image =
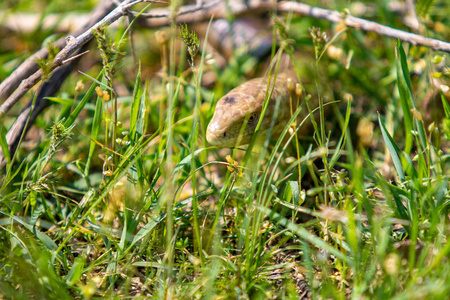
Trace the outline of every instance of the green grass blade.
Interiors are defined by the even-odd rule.
[[[403,112],[404,121],[405,129],[405,152],[409,155],[412,148],[413,139],[414,137],[412,133],[413,127],[412,117],[411,110],[414,106],[412,98],[411,86],[408,68],[405,53],[400,40],[399,39],[396,50],[397,56],[396,63],[397,61],[397,81],[400,98],[401,105]]]
[[[66,283],[69,285],[73,285],[77,283],[81,278],[84,272],[83,273],[84,263],[84,259],[81,257],[77,257],[74,262],[71,269],[67,275],[66,278]]]
[[[6,138],[7,131],[3,125],[4,124],[0,124],[0,144],[3,155],[7,162],[7,170],[9,169],[9,165],[11,162],[11,158],[9,148],[7,143]]]
[[[404,172],[399,155],[401,155],[401,151],[390,135],[381,119],[380,115],[379,114],[378,118],[383,138],[391,156],[395,167],[399,176],[401,181],[405,181],[405,177]]]
[[[139,121],[139,117],[141,120],[143,117],[142,112],[145,108],[143,93],[141,85],[141,65],[139,64],[138,74],[137,74],[133,92],[133,101],[131,109],[130,122],[130,137],[133,142],[136,138],[137,125]]]
[[[318,247],[334,255],[338,258],[344,261],[350,265],[354,264],[353,263],[352,259],[345,254],[333,247],[329,244],[315,235],[311,233],[307,230],[295,224],[277,213],[266,207],[256,206],[257,209],[261,211],[268,216],[273,220],[278,222],[281,225],[285,227],[300,237]]]
[[[141,240],[145,237],[151,234],[152,230],[165,218],[167,214],[165,213],[162,214],[158,216],[160,209],[157,209],[155,213],[150,217],[150,221],[142,227],[136,235],[135,235],[128,248],[125,252],[129,251],[137,242]]]
[[[65,122],[64,125],[66,128],[71,126],[75,121],[78,116],[91,97],[97,85],[96,83],[93,83],[89,89],[75,109],[72,112],[68,118]],[[101,71],[97,77],[97,82],[103,75],[103,71]]]
[[[298,201],[300,200],[300,193],[298,181],[289,181],[286,186],[284,194],[284,200],[289,203],[293,203],[297,205],[301,205],[303,201],[302,202]]]
[[[448,118],[450,118],[450,106],[447,101],[445,96],[441,90],[440,92],[441,98],[444,110],[445,116]]]
[[[351,101],[348,101],[347,106],[346,114],[345,116],[344,125],[342,128],[342,135],[336,147],[336,151],[331,158],[329,163],[330,167],[328,168],[332,169],[340,157],[342,152],[341,153],[341,149],[345,146],[345,141],[347,134],[347,129],[349,124],[351,113]]]
[[[22,225],[23,226],[33,234],[37,237],[36,238],[40,240],[43,244],[48,249],[53,251],[57,249],[58,247],[52,239],[47,235],[36,228],[36,226],[31,225],[21,219],[9,214],[9,213],[0,210],[0,214],[1,213],[11,218],[16,222]]]
[[[198,149],[193,153],[195,154],[190,154],[188,155],[184,158],[174,167],[173,172],[172,174],[174,175],[178,173],[185,167],[191,165],[191,160],[197,156],[197,155],[203,151],[206,151],[217,148],[215,147],[208,147],[206,148],[202,148]]]
[[[86,176],[89,174],[89,170],[94,152],[96,144],[95,142],[101,129],[103,113],[103,99],[99,97],[97,97],[96,107],[95,111],[92,125],[91,129],[90,144],[89,151],[87,159],[85,168],[84,173]]]

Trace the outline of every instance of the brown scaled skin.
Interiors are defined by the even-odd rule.
[[[244,83],[231,91],[219,100],[216,106],[214,114],[208,126],[206,136],[207,141],[214,146],[223,147],[232,147],[249,143],[255,131],[255,129],[260,117],[266,94],[268,78],[255,78]],[[275,81],[272,78],[269,90],[274,87],[271,97],[261,125],[259,133],[264,137],[269,131],[276,107],[276,100],[280,101],[275,122],[274,132],[282,130],[291,116],[291,100],[294,112],[298,106],[297,96],[289,91],[287,84],[288,78],[291,78],[294,87],[299,82],[296,73],[289,69],[284,72],[279,73]],[[247,125],[243,129],[244,121],[248,118]],[[242,136],[238,136],[242,130]]]

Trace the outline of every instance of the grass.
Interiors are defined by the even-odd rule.
[[[315,98],[328,102],[329,114],[322,106],[312,130],[305,132],[303,124],[291,119],[292,126],[299,126],[298,135],[289,140],[289,126],[277,137],[268,138],[263,146],[257,144],[233,150],[210,147],[203,138],[215,104],[256,62],[253,58],[234,54],[222,71],[208,63],[205,48],[196,56],[192,48],[198,43],[186,27],[182,34],[174,24],[155,40],[144,32],[137,32],[136,46],[151,38],[153,47],[144,52],[159,53],[162,76],[149,78],[144,53],[139,51],[144,61],[132,63],[125,26],[98,33],[98,61],[83,74],[74,74],[60,93],[51,99],[56,103],[36,122],[42,137],[30,145],[24,143],[2,172],[0,192],[0,291],[4,298],[23,299],[109,298],[248,299],[297,299],[308,284],[311,298],[346,299],[446,299],[450,293],[450,270],[448,152],[450,132],[450,107],[446,96],[432,87],[430,73],[448,86],[448,64],[429,50],[405,45],[357,31],[338,32],[330,44],[308,38],[307,28],[329,28],[329,24],[294,17],[282,41],[297,48],[294,52],[306,93],[301,97],[311,99],[301,108],[306,110]],[[214,88],[202,87],[202,76],[213,71],[218,77]],[[422,60],[428,63],[427,69],[411,72]],[[425,110],[422,100],[431,94],[432,104]],[[10,118],[5,120],[1,133],[2,143]],[[185,46],[179,43],[179,35],[194,44]],[[448,29],[437,34],[449,37]],[[80,79],[85,87],[74,88]],[[388,16],[392,26],[401,26]],[[317,48],[327,51],[317,56]],[[5,74],[8,65],[4,64],[1,74]],[[436,22],[440,17],[429,13]]]

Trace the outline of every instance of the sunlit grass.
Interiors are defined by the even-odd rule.
[[[174,24],[158,39],[162,70],[158,76],[148,77],[144,63],[108,65],[113,62],[103,58],[103,71],[97,66],[71,79],[85,82],[83,91],[64,90],[52,99],[55,103],[36,125],[45,133],[38,144],[22,149],[1,176],[0,203],[0,290],[5,298],[122,298],[126,297],[235,299],[297,299],[302,292],[314,298],[443,299],[450,293],[449,234],[448,152],[450,131],[450,107],[443,93],[433,98],[441,101],[430,113],[422,109],[422,95],[434,89],[426,74],[411,76],[412,64],[426,56],[415,48],[378,41],[374,50],[354,45],[367,45],[360,32],[347,32],[348,37],[334,40],[332,45],[353,53],[352,62],[326,52],[317,56],[311,42],[303,42],[313,22],[294,18],[292,24],[302,26],[288,30],[284,46],[296,45],[294,55],[304,89],[301,99],[306,100],[296,113],[317,110],[315,124],[305,131],[311,119],[298,120],[294,114],[282,133],[234,150],[209,147],[204,138],[207,125],[212,116],[214,103],[255,63],[254,58],[234,55],[222,70],[207,62],[207,40],[197,56],[179,41],[179,28]],[[202,76],[207,71],[217,73],[216,89],[202,86]],[[104,39],[125,40],[125,26],[116,31],[108,29]],[[183,27],[185,40],[198,43],[187,29]],[[96,87],[108,92],[112,99],[105,99]],[[128,62],[128,46],[123,45],[124,60]],[[378,61],[374,53],[383,57],[383,62]],[[431,121],[426,115],[440,116]],[[103,47],[112,47],[104,40]]]

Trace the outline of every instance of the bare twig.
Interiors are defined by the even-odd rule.
[[[420,23],[416,12],[416,8],[414,0],[405,0],[405,3],[407,11],[407,15],[403,18],[405,25],[409,27],[417,32],[420,28]]]
[[[403,31],[379,24],[378,23],[355,17],[349,14],[345,14],[330,10],[314,7],[301,3],[289,2],[278,3],[278,11],[288,12],[289,11],[299,14],[311,16],[317,18],[324,19],[336,23],[343,23],[348,27],[376,33],[380,35],[402,40],[413,45],[421,45],[432,49],[450,53],[450,43],[445,42],[435,39],[424,37],[420,35]]]
[[[181,7],[176,16],[176,21],[180,23],[193,23],[210,19],[214,14],[216,19],[225,17],[226,14],[240,15],[246,13],[251,13],[257,11],[266,11],[277,6],[277,10],[281,12],[293,12],[299,14],[327,20],[336,23],[342,23],[349,27],[374,32],[378,34],[402,40],[411,44],[425,46],[435,50],[440,50],[446,52],[450,52],[450,44],[439,40],[428,38],[415,34],[396,29],[350,15],[331,10],[314,7],[301,3],[289,1],[277,2],[273,0],[263,0],[231,1],[227,4],[224,0],[213,0],[206,4],[188,5]],[[141,24],[150,27],[159,27],[169,25],[172,13],[169,9],[163,8],[153,9],[151,13],[143,14],[146,19],[141,21]],[[47,49],[43,49],[28,60],[28,64],[22,66],[12,75],[23,73],[21,76],[9,76],[12,77],[19,77],[23,79],[32,72],[22,73],[28,70],[37,71],[37,65],[33,62],[38,58],[46,55]],[[35,76],[22,83],[22,87],[9,102],[13,102],[32,86],[34,82],[40,78],[40,74],[35,74]],[[5,98],[18,86],[10,84],[10,77],[0,84],[0,100]],[[118,7],[114,10],[118,19],[125,12],[133,14],[123,7],[129,7],[129,3],[122,3],[123,8]],[[5,107],[0,108],[0,115],[5,113],[12,104],[7,103]],[[77,42],[70,49],[82,46]],[[60,46],[63,41],[58,41],[57,45]],[[76,40],[80,40],[86,33],[85,33]],[[105,19],[103,23],[108,24],[108,20]],[[88,31],[89,38],[91,38],[90,31]]]
[[[31,56],[23,63],[7,78],[0,84],[0,102],[8,98],[19,85],[24,80],[37,71],[39,67],[36,61],[48,57],[48,52],[47,48],[43,48]],[[115,7],[109,0],[104,0],[96,7],[87,22],[82,26],[70,35],[77,36],[99,21]],[[53,44],[57,49],[61,49],[66,45],[66,38],[61,38]]]
[[[70,60],[65,61],[64,66],[55,71],[51,76],[49,80],[42,85],[36,96],[36,100],[33,107],[33,98],[22,111],[8,131],[6,138],[11,156],[13,156],[20,141],[24,134],[31,126],[39,114],[50,104],[46,97],[50,97],[56,93],[66,78],[72,71],[80,57],[88,51],[81,52],[88,46],[86,45],[79,50],[78,49],[79,54],[74,55]],[[0,148],[0,167],[3,167],[6,161]]]
[[[88,50],[85,51],[79,54],[73,56],[68,59],[65,60],[61,63],[64,64],[69,63],[71,61],[77,59],[82,56],[88,53],[90,51]]]
[[[237,16],[247,14],[262,12],[276,8],[278,12],[289,12],[326,20],[335,23],[345,24],[345,26],[375,33],[404,41],[414,45],[419,45],[450,53],[450,43],[399,30],[360,18],[355,17],[348,13],[341,13],[336,11],[314,7],[301,3],[291,1],[259,0],[237,0],[233,1],[217,0],[197,1],[197,5],[187,5],[180,8],[175,17],[177,23],[193,23],[208,20],[214,15],[216,19],[225,17],[229,14]],[[63,49],[58,54],[53,62],[51,70],[55,71],[66,62],[79,57],[70,56],[93,37],[92,30],[102,25],[108,25],[125,15],[136,15],[128,9],[131,5],[141,2],[153,2],[149,0],[124,0],[113,10],[114,3],[110,0],[104,0],[103,5],[104,9],[97,12],[91,19],[95,20],[95,24],[91,21],[89,26],[85,26],[81,32],[73,33],[77,38],[72,37]],[[48,55],[47,49],[42,49],[32,56],[11,75],[0,84],[0,100],[10,97],[0,106],[0,117],[7,113],[12,106],[32,87],[41,79],[42,73],[35,61]],[[149,27],[159,27],[169,25],[173,16],[173,11],[166,8],[157,8],[148,13],[141,15],[140,24]],[[61,39],[54,44],[60,48],[64,46],[65,40]]]
[[[213,9],[219,5],[223,5],[225,1],[221,0],[212,0],[205,4],[201,2],[196,3],[198,4],[192,5],[186,5],[181,7],[177,13],[177,17],[181,16],[186,15],[192,16],[192,14],[197,13],[202,13],[209,12]],[[143,18],[153,18],[157,17],[168,18],[171,16],[172,12],[167,9],[164,8],[160,9],[153,9],[151,13],[147,13],[139,14]],[[130,11],[129,13],[133,16],[137,16],[138,13]],[[170,24],[166,23],[162,26]],[[235,2],[240,2],[239,0]],[[160,27],[156,25],[155,27]]]
[[[58,53],[53,61],[51,68],[52,71],[61,66],[63,61],[68,58],[78,49],[94,37],[92,31],[98,28],[99,26],[108,25],[114,22],[121,17],[126,14],[126,9],[130,3],[142,2],[146,0],[132,1],[134,0],[125,0],[99,22],[94,25],[88,30],[73,39]],[[16,102],[38,82],[39,82],[42,76],[42,70],[38,70],[28,78],[22,82],[16,90],[11,95],[0,107],[0,118],[6,114]]]
[[[216,19],[225,17],[226,14],[239,15],[252,12],[268,10],[276,7],[278,12],[292,12],[298,14],[326,20],[335,23],[340,23],[344,24],[348,27],[376,33],[380,35],[402,40],[413,45],[421,45],[436,50],[450,53],[450,43],[435,39],[429,38],[416,34],[407,32],[382,25],[378,23],[355,17],[350,14],[311,6],[301,3],[290,1],[277,2],[273,0],[259,0],[237,1],[231,1],[227,4],[223,1],[213,1],[214,5],[205,6],[201,9],[195,5],[187,6],[177,14],[176,22],[183,23],[193,23],[210,19],[213,14]],[[151,13],[146,14],[147,19],[144,24],[150,27],[158,27],[168,25],[171,12],[167,9],[153,9]],[[188,15],[183,12],[189,11]]]

